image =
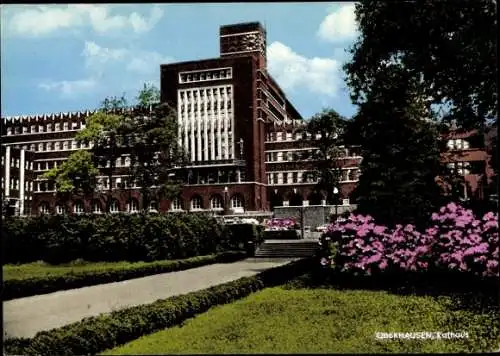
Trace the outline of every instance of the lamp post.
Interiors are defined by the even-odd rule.
[[[223,214],[226,215],[228,215],[228,188],[226,185],[224,188],[224,210]]]
[[[333,189],[333,193],[335,208],[334,223],[336,223],[338,218],[338,201],[337,199],[339,191],[337,187],[334,187]]]

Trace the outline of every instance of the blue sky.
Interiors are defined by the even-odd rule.
[[[268,69],[302,115],[307,118],[325,107],[330,107],[348,117],[355,113],[344,84],[341,66],[349,58],[345,50],[354,42],[356,31],[352,3],[262,3],[99,5],[94,4],[74,5],[47,5],[3,6],[1,14],[1,72],[2,76],[1,95],[1,117],[94,109],[106,97],[124,94],[132,99],[145,81],[159,85],[159,64],[165,63],[219,57],[218,29],[221,25],[253,21],[259,21],[267,27]]]

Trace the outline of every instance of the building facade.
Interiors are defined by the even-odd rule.
[[[326,197],[314,192],[315,182],[306,179],[306,172],[313,169],[313,163],[302,154],[318,148],[314,145],[319,134],[304,132],[305,122],[266,68],[266,30],[258,23],[247,23],[220,27],[219,36],[220,54],[218,58],[161,65],[161,101],[177,108],[178,142],[187,153],[190,161],[181,194],[171,201],[150,202],[147,209],[164,211],[198,211],[205,210],[234,213],[271,211],[274,206],[292,206],[325,205]],[[112,190],[113,199],[106,206],[104,196],[98,189],[92,197],[72,197],[67,201],[59,200],[53,183],[41,177],[44,172],[61,164],[73,151],[92,148],[81,145],[75,140],[75,134],[85,127],[85,122],[95,111],[1,118],[2,147],[2,198],[17,206],[18,213],[32,214],[47,213],[97,213],[126,211],[133,212],[143,209],[138,188],[125,182],[124,170],[131,164],[126,154],[116,160],[116,170],[110,182],[105,175],[98,177],[100,190]],[[467,153],[460,169],[474,192],[478,191],[490,174],[485,146],[471,141],[467,148],[454,143],[457,138],[453,137],[451,151]],[[343,174],[338,189],[343,206],[351,204],[350,196],[359,178],[361,157],[359,147],[348,147],[338,159]],[[471,178],[466,166],[471,159],[483,162],[483,171]],[[459,161],[458,156],[443,155],[443,161],[449,163]]]

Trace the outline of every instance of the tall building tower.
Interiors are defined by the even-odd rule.
[[[260,23],[256,22],[250,22],[252,23],[247,23],[232,25],[228,25],[220,27],[220,54],[221,58],[247,55],[253,55],[258,60],[258,69],[265,69],[267,64],[266,59],[266,50],[267,46],[266,41],[266,32]]]

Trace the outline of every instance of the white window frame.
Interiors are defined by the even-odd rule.
[[[139,211],[139,205],[136,199],[131,199],[127,204],[127,212],[130,213],[138,213]]]
[[[50,212],[50,208],[48,203],[44,202],[42,202],[39,207],[39,213],[42,214],[49,214]]]
[[[118,213],[120,212],[119,207],[119,202],[115,199],[113,199],[110,204],[109,208],[109,212],[112,213]]]
[[[64,214],[64,210],[65,210],[63,206],[61,205],[57,205],[56,208],[56,214],[60,215]]]
[[[171,207],[172,211],[182,211],[182,203],[180,199],[178,198],[174,198],[171,203]]]
[[[63,125],[63,131],[69,130],[68,129],[68,122],[64,122]]]
[[[73,212],[76,214],[83,214],[84,212],[84,206],[82,201],[78,200],[74,202],[73,207]]]
[[[148,206],[148,212],[153,213],[157,213],[158,211],[158,205],[156,201],[151,201]]]
[[[95,214],[102,214],[102,208],[100,202],[96,201],[93,201],[92,204],[92,213]]]
[[[236,195],[231,198],[231,207],[234,209],[243,208],[243,201],[240,195]]]
[[[190,202],[191,210],[195,211],[202,210],[202,198],[198,196],[196,196],[192,198]]]
[[[223,199],[219,196],[213,196],[210,200],[210,206],[212,210],[222,210],[224,209],[223,204],[224,206]]]

